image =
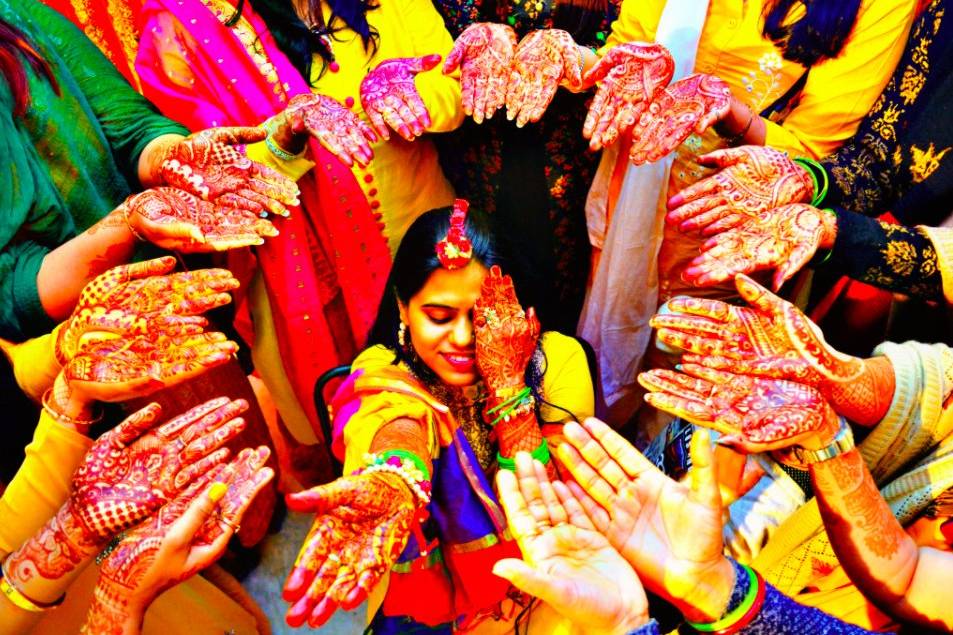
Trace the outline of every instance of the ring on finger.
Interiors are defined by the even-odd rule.
[[[241,527],[240,523],[235,523],[224,517],[223,515],[219,514],[217,520],[228,528],[229,528],[236,534],[240,531]]]

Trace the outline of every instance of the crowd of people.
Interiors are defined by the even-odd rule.
[[[953,270],[950,68],[953,27],[943,0],[439,0],[0,0],[0,401],[10,415],[0,460],[0,634],[272,633],[285,628],[319,629],[338,611],[366,607],[366,633],[568,634],[953,632],[948,585],[953,578]],[[261,539],[283,541],[280,519],[289,511],[314,518],[278,593],[288,605],[284,624],[274,623],[242,584]]]

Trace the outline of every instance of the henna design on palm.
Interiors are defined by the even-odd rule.
[[[352,608],[390,569],[405,546],[416,511],[416,501],[411,491],[399,476],[380,472],[342,477],[331,483],[287,497],[289,508],[295,511],[317,513],[316,518],[283,589],[283,598],[292,604],[286,617],[290,626],[301,626],[306,620],[312,628],[323,624],[338,607]]]
[[[729,109],[731,101],[731,89],[720,79],[712,75],[694,74],[677,81],[668,86],[653,99],[632,130],[633,143],[630,150],[629,161],[636,165],[656,161],[672,152],[693,133],[701,133],[713,123],[723,118]]]
[[[378,64],[361,82],[360,91],[361,102],[375,132],[384,140],[389,140],[390,134],[389,129],[393,129],[407,141],[412,141],[430,127],[431,121],[429,114],[415,84],[415,76],[419,73],[433,69],[441,60],[439,53],[421,57],[388,59]]]
[[[536,122],[542,117],[562,82],[572,89],[582,88],[582,80],[578,48],[570,33],[557,29],[545,29],[532,32],[521,40],[514,56],[506,91],[507,119],[515,119],[519,128],[530,122]]]
[[[509,25],[490,23],[475,23],[467,27],[457,38],[443,66],[443,74],[449,74],[460,68],[460,77],[463,111],[478,123],[490,118],[506,102],[507,82],[517,44],[516,34]]]
[[[628,133],[638,120],[650,101],[670,82],[674,71],[674,62],[669,52],[662,45],[634,42],[613,47],[584,75],[582,87],[587,88],[598,83],[598,88],[587,115],[583,130],[584,137],[590,139],[590,149],[595,150],[611,145],[622,135]]]
[[[118,337],[135,337],[149,334],[190,335],[201,333],[207,322],[200,314],[228,303],[231,299],[227,292],[238,288],[238,281],[225,269],[210,269],[170,274],[175,265],[174,256],[160,258],[113,268],[88,283],[81,293],[71,316],[59,331],[54,354],[61,365],[66,365],[75,355],[91,345]]]
[[[834,215],[804,204],[793,204],[769,210],[742,222],[739,226],[713,236],[700,246],[701,254],[692,261],[682,274],[682,279],[698,286],[706,286],[730,280],[736,275],[771,269],[775,271],[772,282],[773,288],[777,290],[808,263],[822,245],[832,245],[836,234],[836,219]]]
[[[719,168],[718,172],[687,187],[669,200],[666,221],[684,232],[700,231],[703,235],[708,236],[732,229],[768,210],[790,204],[810,201],[814,193],[814,184],[806,170],[794,162],[786,153],[765,146],[742,146],[713,152],[698,158],[699,163]]]
[[[378,136],[371,127],[345,106],[331,97],[314,93],[307,93],[294,96],[284,111],[284,117],[293,135],[308,134],[317,139],[319,143],[349,166],[356,162],[366,166],[373,158],[373,152],[369,144],[378,140]]]
[[[747,452],[759,452],[784,449],[797,444],[812,449],[822,449],[832,441],[839,427],[837,415],[820,393],[812,387],[784,380],[739,375],[694,364],[685,363],[681,372],[659,369],[641,373],[638,378],[641,385],[650,391],[644,398],[652,406],[723,434],[720,443],[737,447]]]
[[[245,211],[255,214],[269,212],[285,216],[290,214],[286,206],[297,205],[299,192],[296,184],[282,174],[248,159],[236,146],[263,140],[266,134],[264,130],[252,127],[208,128],[168,147],[159,169],[159,176],[164,184],[184,190],[206,201],[216,202],[216,207]]]
[[[140,235],[157,246],[187,253],[221,251],[263,244],[264,238],[278,236],[278,231],[270,221],[242,208],[222,205],[218,202],[205,201],[183,190],[169,187],[158,187],[130,196],[123,204],[124,211],[131,227]]]

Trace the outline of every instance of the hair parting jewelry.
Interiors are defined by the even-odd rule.
[[[436,246],[436,254],[441,264],[445,269],[452,270],[466,267],[473,255],[473,247],[466,235],[465,224],[469,203],[463,199],[455,199],[450,219],[450,227],[447,234]]]

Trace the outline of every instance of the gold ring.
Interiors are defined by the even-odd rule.
[[[236,535],[241,529],[241,525],[237,523],[234,523],[227,519],[219,513],[218,517],[218,521],[227,527],[233,530]]]

